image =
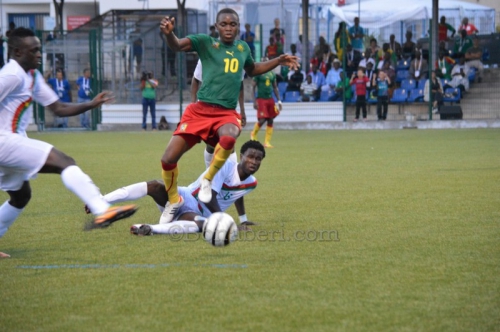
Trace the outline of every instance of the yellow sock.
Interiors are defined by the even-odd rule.
[[[271,140],[273,133],[273,127],[267,126],[266,129],[265,144],[269,144],[270,145]]]
[[[177,203],[181,200],[178,193],[177,182],[179,171],[177,165],[174,169],[167,171],[166,171],[162,169],[162,179],[163,179],[168,196],[169,202],[173,203]]]
[[[224,164],[230,155],[232,150],[233,149],[226,150],[220,146],[219,142],[215,148],[213,158],[208,171],[205,175],[205,178],[211,181],[213,178]]]
[[[257,140],[257,134],[260,129],[260,126],[258,122],[256,123],[255,124],[253,130],[251,134],[251,139],[253,140]]]

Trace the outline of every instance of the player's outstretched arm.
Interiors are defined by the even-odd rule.
[[[297,56],[293,56],[288,54],[283,54],[278,57],[264,62],[254,63],[254,66],[246,67],[245,70],[249,76],[257,76],[272,70],[278,66],[278,65],[287,66],[292,70],[296,70],[299,66],[299,60],[300,60]]]
[[[92,101],[84,103],[65,103],[58,100],[52,104],[48,105],[49,109],[54,112],[54,114],[60,117],[66,117],[80,114],[94,108],[96,108],[106,103],[114,102],[114,97],[112,93],[108,92],[100,92]]]
[[[257,225],[257,224],[253,222],[248,220],[245,211],[244,201],[244,197],[239,197],[234,203],[236,209],[239,216],[239,218],[241,225],[249,226],[253,225]],[[248,228],[246,229],[244,228],[240,230],[251,230]]]
[[[175,27],[175,18],[170,18],[169,16],[165,16],[162,20],[160,24],[160,29],[166,37],[167,44],[169,48],[175,52],[182,51],[190,51],[192,45],[191,40],[187,38],[183,38],[179,39],[174,33],[173,31]]]

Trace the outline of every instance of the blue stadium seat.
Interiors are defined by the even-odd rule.
[[[278,89],[280,96],[281,100],[282,99],[284,98],[284,94],[286,91],[288,84],[287,82],[279,82],[278,85]]]
[[[397,62],[396,69],[397,70],[405,70],[409,69],[410,65],[410,62],[406,60],[400,60]]]
[[[422,89],[416,88],[418,89],[414,89],[410,90],[409,96],[408,98],[408,102],[422,102],[424,97],[424,90]]]
[[[329,97],[330,98],[337,94],[336,93],[334,90],[328,90],[324,91],[321,91],[320,97],[318,101],[323,102],[329,101]]]
[[[425,87],[425,84],[427,80],[426,79],[422,79],[418,81],[417,89],[418,87],[418,89],[422,89],[422,91]]]
[[[407,70],[398,70],[396,74],[396,82],[400,83],[405,79],[409,78],[409,71]]]
[[[448,84],[450,80],[446,79],[443,79],[442,77],[441,82],[443,89],[447,83]]]
[[[472,67],[471,67],[469,72],[468,75],[468,79],[470,83],[474,82],[474,81],[476,77],[476,68]]]
[[[286,91],[284,95],[283,102],[295,102],[299,101],[300,97],[300,91]]]
[[[443,96],[443,102],[452,102],[450,103],[456,102],[460,102],[461,96],[461,92],[460,88],[447,88]]]
[[[366,99],[369,104],[376,104],[378,102],[377,95],[377,90],[372,90],[369,92],[367,91]]]
[[[396,89],[395,89],[393,93],[393,96],[390,101],[394,103],[404,103],[407,101],[408,95],[408,90],[400,88]]]
[[[403,79],[405,80],[401,81],[401,87],[402,89],[411,90],[416,88],[417,86],[417,81],[413,79]]]

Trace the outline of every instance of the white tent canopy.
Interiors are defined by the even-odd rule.
[[[358,12],[358,3],[340,7],[334,4],[324,13],[325,17],[330,14],[334,16],[337,21],[344,21],[349,25],[353,25],[354,18],[360,15],[361,26],[365,28],[380,28],[398,22],[416,20],[424,20],[432,17],[432,0],[389,0],[379,1],[374,0],[370,1],[363,1],[360,5],[360,12]],[[439,16],[445,15],[448,21],[459,23],[462,17],[468,17],[470,22],[474,23],[478,28],[481,33],[491,33],[495,31],[495,9],[485,6],[466,2],[451,0],[439,0]]]

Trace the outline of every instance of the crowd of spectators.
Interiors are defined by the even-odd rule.
[[[356,120],[362,114],[366,119],[366,103],[377,103],[378,120],[385,120],[387,116],[387,103],[392,102],[411,101],[432,101],[436,113],[444,101],[458,102],[469,89],[470,83],[476,79],[480,83],[483,76],[482,50],[475,35],[479,30],[465,18],[455,30],[442,16],[438,25],[439,59],[433,64],[428,63],[428,55],[414,39],[411,31],[406,31],[406,38],[403,44],[398,43],[394,34],[390,35],[389,40],[381,44],[374,38],[368,38],[359,18],[355,18],[353,26],[349,27],[344,22],[340,23],[331,44],[321,35],[315,45],[309,42],[310,62],[308,68],[300,68],[292,72],[278,72],[278,80],[283,87],[286,83],[286,89],[280,91],[283,95],[285,101],[328,101],[345,100],[356,105]],[[275,27],[270,32],[268,45],[265,49],[265,55],[271,58],[284,53],[284,31],[280,26],[279,20],[275,20]],[[288,53],[302,57],[304,50],[302,35],[296,43],[290,44]],[[414,96],[412,90],[417,90]]]

